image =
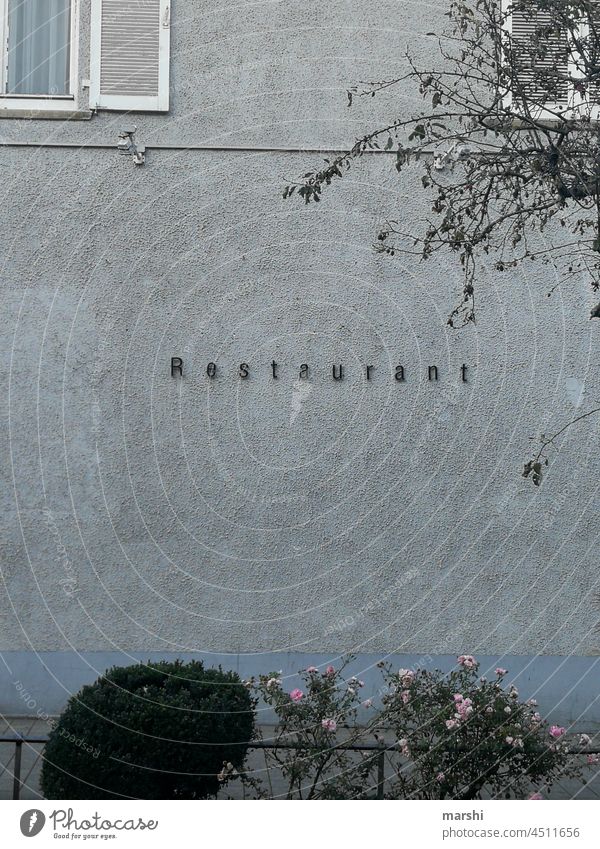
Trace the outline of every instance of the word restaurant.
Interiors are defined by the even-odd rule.
[[[316,367],[303,363],[296,367],[284,366],[273,359],[268,366],[263,366],[263,371],[268,368],[268,374],[274,381],[282,377],[289,377],[301,380],[308,380],[316,371],[320,376],[324,375],[335,381],[341,381],[350,375],[355,376],[358,372],[358,367],[347,368],[343,363],[331,364],[330,366]],[[428,381],[433,382],[439,381],[443,371],[436,365],[427,365],[420,368],[411,368],[399,364],[389,371],[383,368],[376,369],[375,365],[364,365],[360,371],[363,378],[367,380],[375,379],[377,371],[391,375],[396,382],[402,383],[413,377],[421,375]],[[214,362],[209,362],[205,368],[206,377],[212,380],[223,374],[235,373],[240,379],[245,380],[251,377],[253,370],[248,363],[243,362],[232,368],[223,367]],[[187,372],[184,366],[184,360],[180,357],[172,357],[170,367],[172,377],[183,377]],[[463,363],[458,370],[460,381],[464,383],[468,382],[467,374],[469,367]],[[448,368],[446,375],[450,376],[451,372]]]

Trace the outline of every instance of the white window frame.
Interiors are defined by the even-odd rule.
[[[45,112],[72,112],[77,110],[79,79],[78,75],[79,53],[79,12],[80,0],[71,0],[70,65],[69,85],[70,93],[65,95],[14,95],[5,93],[7,80],[8,60],[8,12],[9,0],[0,0],[0,45],[1,49],[0,58],[0,116],[2,111]]]
[[[534,117],[539,120],[557,121],[557,113],[567,118],[577,118],[577,114],[581,111],[594,122],[600,121],[600,104],[589,106],[589,98],[577,91],[570,85],[567,94],[567,106],[550,102],[547,103],[547,109],[540,108],[540,114]],[[571,56],[568,66],[569,77],[576,78],[578,74],[577,64],[573,61]],[[505,31],[512,36],[512,16],[508,15],[504,24]],[[512,0],[502,0],[502,12],[507,13],[512,4]],[[587,23],[581,22],[579,31],[582,37],[586,35]],[[509,92],[504,101],[505,105],[509,108],[513,99]],[[533,5],[536,0],[531,0]]]
[[[171,21],[170,12],[171,0],[160,0],[159,74],[159,89],[157,95],[113,95],[101,94],[101,42],[102,0],[91,0],[90,78],[90,108],[100,110],[169,112],[170,80],[170,31]]]

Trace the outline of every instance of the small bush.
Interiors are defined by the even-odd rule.
[[[196,799],[214,796],[224,781],[221,771],[224,763],[228,763],[227,775],[243,767],[249,742],[254,732],[254,700],[235,672],[204,668],[203,663],[177,661],[114,668],[70,699],[45,748],[41,779],[42,792],[49,799],[113,799],[127,797],[146,799]]]

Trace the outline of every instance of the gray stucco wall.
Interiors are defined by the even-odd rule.
[[[460,271],[450,257],[424,263],[380,257],[370,248],[377,223],[391,213],[415,222],[428,212],[417,172],[398,181],[389,158],[369,156],[313,209],[281,199],[282,186],[322,157],[284,149],[347,146],[364,129],[418,103],[413,93],[388,95],[347,109],[344,90],[356,81],[397,74],[407,41],[425,57],[433,45],[423,34],[439,25],[445,3],[275,2],[215,5],[196,1],[173,4],[172,113],[133,116],[141,143],[275,148],[271,151],[151,150],[142,169],[112,149],[0,148],[4,234],[2,258],[2,430],[0,510],[3,585],[0,595],[0,651],[294,653],[300,658],[329,652],[583,656],[598,654],[597,608],[598,423],[593,417],[567,434],[541,490],[518,476],[538,433],[559,427],[600,398],[598,326],[587,320],[591,296],[584,282],[566,282],[547,298],[556,280],[549,270],[533,264],[513,276],[480,269],[477,326],[451,332],[444,323],[460,288]],[[0,141],[112,144],[131,116],[100,114],[85,122],[0,120]],[[184,358],[184,378],[170,377],[170,357]],[[331,365],[344,362],[345,381],[333,383]],[[588,705],[597,689],[595,673],[585,683]],[[297,380],[300,363],[311,364],[310,381]],[[405,384],[392,380],[397,363],[406,368]],[[426,381],[430,364],[439,366],[439,383]],[[205,376],[209,360],[219,365],[214,381]],[[240,362],[251,365],[247,381],[236,374]],[[279,362],[279,379],[271,378],[271,360]]]

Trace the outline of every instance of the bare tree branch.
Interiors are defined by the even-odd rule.
[[[408,53],[408,72],[397,78],[358,84],[348,91],[349,107],[356,97],[371,97],[397,86],[416,86],[423,99],[423,109],[398,118],[358,139],[353,147],[285,188],[283,197],[301,196],[305,203],[318,202],[324,189],[340,178],[368,151],[385,150],[395,154],[395,166],[399,175],[416,162],[422,168],[422,187],[431,197],[431,215],[411,232],[392,216],[379,229],[374,249],[390,256],[407,254],[427,259],[442,249],[456,254],[464,274],[461,298],[447,320],[452,327],[475,321],[476,274],[481,256],[495,255],[495,267],[499,272],[529,259],[552,263],[564,278],[585,274],[595,292],[600,286],[600,0],[516,0],[506,9],[496,0],[450,0],[448,31],[436,35],[441,66],[422,68]],[[593,410],[572,421],[542,444],[539,454],[525,468],[538,484],[546,450],[565,429],[598,410]],[[531,234],[541,234],[550,226],[564,228],[569,237],[541,251]],[[600,318],[600,303],[592,309],[590,318]],[[521,22],[519,27],[508,27],[509,20]]]

